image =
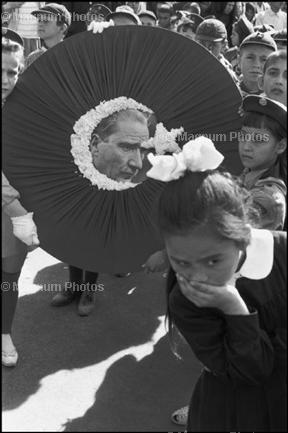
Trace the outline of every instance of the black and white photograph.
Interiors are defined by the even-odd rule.
[[[287,426],[287,99],[287,2],[154,2],[1,2],[2,44],[2,432],[287,432]]]

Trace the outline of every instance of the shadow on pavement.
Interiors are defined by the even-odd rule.
[[[187,346],[183,351],[185,359],[179,362],[170,350],[167,336],[162,335],[154,344],[148,344],[160,323],[159,317],[165,315],[165,280],[159,275],[146,275],[142,273],[137,273],[125,278],[116,278],[106,275],[100,275],[98,283],[104,284],[104,291],[98,292],[95,310],[89,317],[78,317],[76,303],[63,307],[51,307],[50,303],[54,293],[42,290],[34,294],[21,297],[18,304],[13,333],[14,341],[19,353],[19,363],[15,369],[3,369],[3,410],[9,411],[18,408],[37,392],[49,384],[51,395],[51,403],[47,410],[49,417],[53,417],[56,410],[61,428],[69,431],[166,431],[178,428],[169,421],[170,415],[174,410],[188,402],[193,387],[197,379],[200,367]],[[37,275],[33,283],[41,285],[64,284],[69,275],[63,263],[42,269]],[[36,407],[35,417],[41,416],[40,407],[43,403],[39,396],[39,414]],[[46,378],[56,373],[55,381],[60,380],[51,386],[54,377]],[[48,431],[43,418],[43,431]],[[137,352],[138,348],[144,351],[142,355]],[[64,406],[56,409],[56,404]]]

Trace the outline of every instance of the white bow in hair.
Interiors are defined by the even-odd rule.
[[[187,170],[194,172],[203,172],[203,171],[216,169],[222,163],[224,156],[218,151],[216,149],[212,141],[206,137],[202,136],[186,143],[183,147],[182,152],[171,155],[154,155],[150,152],[147,157],[152,166],[152,168],[147,172],[147,176],[151,178],[165,182],[178,179],[184,175]]]

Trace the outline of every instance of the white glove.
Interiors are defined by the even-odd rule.
[[[33,220],[33,211],[23,216],[16,217],[12,217],[11,219],[13,226],[13,233],[15,237],[16,237],[29,246],[34,245],[39,245],[39,241],[37,233],[37,228]]]
[[[92,21],[89,25],[87,30],[90,31],[91,31],[94,33],[102,33],[104,29],[115,25],[113,20],[111,18],[109,22],[107,21],[100,22]]]

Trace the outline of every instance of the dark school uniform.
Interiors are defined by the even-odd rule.
[[[171,269],[167,284],[173,287],[169,297],[169,307],[173,321],[192,349],[196,356],[203,364],[203,369],[194,389],[189,410],[187,430],[193,432],[229,432],[233,431],[244,432],[282,432],[287,431],[286,410],[286,274],[286,233],[252,229],[252,241],[246,252],[246,259],[237,276],[236,287],[249,309],[250,315],[227,315],[215,308],[199,308],[186,298],[181,292],[173,271]]]
[[[243,76],[240,80],[240,84],[239,84],[242,95],[243,98],[248,95],[251,94],[256,95],[260,95],[262,92],[262,90],[252,91],[249,89],[248,89],[243,80]]]

